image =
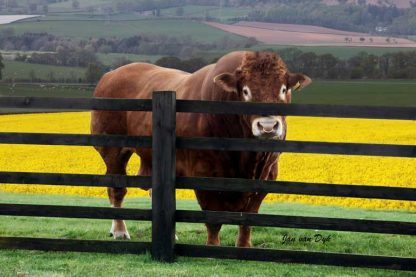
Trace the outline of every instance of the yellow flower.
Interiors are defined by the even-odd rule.
[[[279,162],[279,173],[278,180],[323,183],[394,186],[401,187],[416,187],[416,159],[402,158],[353,156],[283,153]],[[416,145],[416,121],[384,120],[346,119],[301,117],[289,117],[288,122],[288,140],[369,143],[394,144],[405,144]],[[66,173],[104,174],[105,170],[104,164],[97,152],[91,147],[22,145],[0,145],[0,171],[12,171]],[[81,134],[89,134],[90,113],[85,112],[80,113],[65,113],[10,115],[0,116],[0,132],[74,133]],[[399,209],[416,211],[416,203],[409,201],[397,201],[369,199],[273,194],[269,194],[265,201],[271,202],[278,201],[296,201],[313,204],[321,204],[380,209]],[[105,188],[58,186],[1,184],[0,190],[9,192],[80,195],[87,196],[107,197]],[[133,156],[128,165],[128,174],[133,175],[137,174],[140,163],[138,156]],[[178,199],[195,199],[193,191],[185,190],[177,190]],[[148,192],[138,189],[129,189],[128,196],[147,196]]]

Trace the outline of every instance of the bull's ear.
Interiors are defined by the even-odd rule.
[[[216,76],[215,76],[213,80],[215,84],[224,90],[228,92],[236,92],[237,90],[237,81],[234,75],[230,73],[224,73]]]
[[[307,86],[312,83],[312,79],[307,76],[303,74],[297,73],[288,73],[288,85],[291,90],[294,91],[305,88]]]

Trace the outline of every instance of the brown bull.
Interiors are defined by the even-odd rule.
[[[243,101],[277,103],[291,103],[291,91],[307,86],[312,80],[303,74],[290,73],[281,58],[273,53],[245,52],[241,51],[227,54],[215,64],[211,64],[192,74],[181,71],[159,67],[151,64],[137,63],[126,65],[104,75],[97,86],[94,97],[150,99],[153,91],[176,91],[178,99],[222,101]],[[186,150],[177,150],[177,176],[244,178],[248,179],[275,180],[277,176],[277,164],[279,153],[202,151]],[[247,116],[180,113],[177,116],[177,135],[199,137],[224,137],[286,139],[286,125],[285,118],[280,116]],[[135,136],[151,136],[151,113],[145,112],[93,111],[91,122],[91,133],[96,134],[125,134]],[[195,191],[199,204],[203,210],[243,212],[257,213],[266,193]],[[108,174],[126,174],[126,166],[131,155],[135,152],[141,157],[141,166],[138,174],[144,176],[152,175],[151,150],[138,148],[96,147],[106,165]],[[236,245],[242,247],[251,247],[251,226],[240,226]],[[108,193],[112,207],[119,208],[127,191],[123,188],[108,188]],[[113,220],[111,234],[116,238],[130,238],[125,223],[121,220]],[[206,224],[208,232],[207,245],[220,245],[219,232],[222,225]]]

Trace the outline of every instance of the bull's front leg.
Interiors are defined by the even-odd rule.
[[[239,228],[239,233],[237,238],[236,245],[238,247],[250,247],[252,246],[251,237],[251,226],[244,225],[240,225]]]
[[[222,225],[220,224],[206,224],[207,229],[208,233],[207,241],[206,243],[207,245],[218,246],[220,245],[220,240],[219,233]]]
[[[123,220],[115,219],[112,221],[112,225],[110,231],[110,236],[112,236],[116,239],[130,239],[130,235],[129,234],[125,223]],[[110,202],[113,208],[121,208],[123,199],[127,192],[127,188],[108,188],[108,193],[110,200]]]
[[[251,226],[245,225],[240,225],[239,228],[239,233],[236,242],[236,246],[239,247],[252,247],[251,236]],[[244,212],[251,213],[258,213],[258,211],[263,200],[267,194],[268,193],[254,193],[249,199],[248,205],[245,207]]]

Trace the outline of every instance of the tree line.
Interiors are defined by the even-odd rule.
[[[250,38],[235,40],[227,36],[212,42],[203,42],[197,41],[189,36],[173,36],[161,35],[141,34],[124,38],[99,38],[77,39],[61,37],[46,33],[25,33],[20,35],[16,35],[13,28],[0,29],[0,49],[8,50],[31,51],[37,51],[56,52],[58,48],[74,49],[83,50],[95,53],[121,53],[161,55],[187,57],[192,57],[198,52],[212,50],[220,50],[236,48],[245,48],[253,46],[258,43],[255,38]]]
[[[379,56],[365,52],[361,52],[347,59],[338,58],[331,54],[317,54],[313,52],[304,52],[296,48],[288,48],[277,51],[291,71],[302,72],[314,78],[323,79],[339,80],[356,79],[416,79],[416,51],[388,53]],[[217,60],[207,61],[201,58],[195,58],[186,60],[182,60],[176,57],[165,57],[156,61],[157,65],[183,70],[189,72],[193,72],[202,67]]]
[[[366,52],[361,52],[349,58],[344,59],[336,57],[331,54],[317,54],[313,52],[306,52],[302,51],[297,48],[288,48],[277,51],[291,71],[302,72],[316,79],[341,80],[356,79],[416,79],[416,51],[403,51],[378,55],[370,54]],[[124,58],[119,58],[111,65],[104,65],[99,61],[95,59],[85,60],[85,77],[81,80],[77,79],[71,80],[53,80],[54,81],[95,83],[106,72],[135,61]],[[202,57],[196,57],[187,59],[171,56],[167,56],[159,59],[154,63],[157,65],[177,69],[189,72],[194,72],[211,63],[215,63],[217,59],[209,60]],[[42,80],[33,78],[29,80],[20,79],[17,81],[52,81],[52,78],[49,80]],[[77,58],[68,56],[67,62],[74,60]],[[72,52],[59,51],[63,53],[71,54]],[[0,61],[0,77],[2,67]]]

